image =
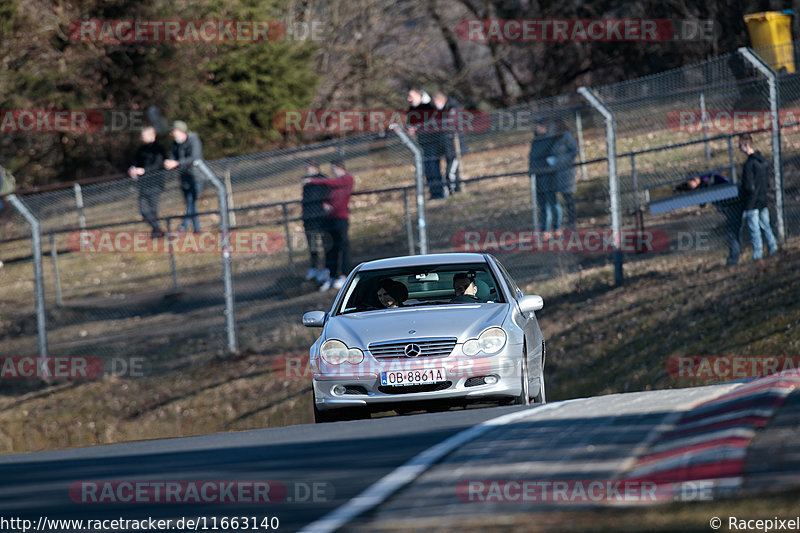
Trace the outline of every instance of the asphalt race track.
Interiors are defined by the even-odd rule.
[[[796,379],[787,385],[785,380],[747,389],[748,384],[733,383],[697,388],[619,394],[549,403],[543,406],[483,408],[327,424],[298,426],[58,451],[0,456],[0,517],[31,520],[34,526],[44,519],[109,520],[172,519],[198,519],[197,530],[210,530],[226,516],[259,523],[247,531],[268,531],[269,518],[278,517],[281,531],[371,530],[385,524],[400,524],[409,517],[436,517],[440,525],[453,515],[502,512],[511,504],[516,511],[533,512],[553,504],[534,502],[509,504],[464,498],[464,489],[470,481],[492,479],[613,479],[645,469],[651,477],[671,468],[668,449],[652,461],[643,453],[659,447],[671,430],[685,457],[686,434],[696,443],[698,421],[686,415],[701,406],[715,422],[723,409],[748,410],[756,398],[774,398],[777,382],[785,399],[800,381]],[[702,433],[716,439],[716,429]],[[778,402],[763,400],[774,410]],[[79,530],[62,526],[59,531]]]

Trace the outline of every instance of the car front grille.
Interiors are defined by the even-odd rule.
[[[420,385],[400,386],[379,386],[378,390],[385,394],[406,394],[424,392],[431,392],[444,390],[449,388],[453,385],[451,381],[446,381],[440,383]]]
[[[377,358],[406,358],[406,347],[412,344],[418,346],[420,350],[418,357],[446,357],[452,352],[457,342],[457,338],[425,338],[423,339],[410,339],[373,343],[369,345],[369,349],[373,356]]]

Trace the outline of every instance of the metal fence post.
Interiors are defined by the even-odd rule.
[[[702,129],[702,133],[704,141],[705,151],[705,156],[707,160],[711,159],[710,149],[708,140],[707,121],[706,122],[707,113],[704,92],[701,91],[699,97],[700,110],[701,114]]]
[[[533,173],[529,174],[531,196],[532,202],[532,227],[534,231],[540,231],[541,229],[539,226],[538,206],[537,189],[537,181],[536,174]]]
[[[612,233],[614,250],[613,255],[615,284],[620,285],[623,280],[623,254],[621,250],[621,219],[619,183],[616,158],[616,126],[613,113],[601,101],[591,88],[585,86],[578,88],[579,94],[587,100],[604,117],[606,126],[606,134],[609,188]]]
[[[281,205],[282,209],[283,222],[285,230],[286,240],[287,246],[288,258],[290,265],[293,274],[296,275],[296,269],[294,261],[292,241],[290,229],[289,224],[287,204],[284,201]],[[309,247],[313,244],[309,243]]]
[[[579,153],[579,157],[581,164],[582,180],[587,181],[587,170],[585,164],[585,155],[583,134],[582,117],[580,108],[576,108],[575,112],[576,124],[576,129]]]
[[[55,243],[55,237],[53,233],[49,233],[50,250],[54,273],[54,278],[56,294],[56,305],[59,309],[63,306],[63,302],[59,271],[57,254],[58,254]]]
[[[173,293],[175,294],[179,293],[180,290],[177,270],[172,239],[168,237],[171,231],[171,217],[167,217],[166,220],[166,241],[168,245],[169,254],[172,278],[173,282]]]
[[[232,354],[238,353],[238,343],[236,331],[231,253],[230,248],[230,235],[227,196],[224,184],[214,173],[204,160],[198,159],[193,162],[194,166],[201,170],[204,175],[217,189],[220,213],[220,230],[222,234],[222,262],[225,306],[226,328],[228,351]]]
[[[408,188],[403,188],[403,196],[404,212],[408,243],[409,255],[415,255],[415,246],[414,241],[413,230],[410,213],[408,199]]]
[[[44,359],[43,366],[49,368],[47,359],[49,355],[48,351],[45,302],[44,291],[41,228],[39,221],[28,208],[15,194],[5,197],[26,220],[31,226],[32,247],[34,266],[35,300],[37,324],[39,356]]]
[[[420,254],[428,254],[428,246],[426,216],[425,203],[425,191],[423,181],[424,174],[422,153],[421,150],[400,125],[396,124],[392,124],[388,127],[396,133],[403,143],[410,149],[414,156],[416,185],[417,207],[419,240]]]
[[[79,183],[75,183],[73,187],[78,214],[79,220],[79,225],[81,229],[86,229],[86,221],[84,211],[84,206],[82,194],[82,189]]]
[[[234,209],[234,202],[230,170],[228,165],[226,162],[225,166],[224,177],[224,181],[226,189],[228,203],[229,217],[229,223],[231,227],[235,227],[237,225],[236,221],[236,217]]]
[[[766,77],[768,84],[771,121],[772,155],[775,192],[775,199],[777,218],[778,240],[785,242],[784,203],[783,188],[783,181],[781,157],[781,135],[779,119],[779,97],[777,73],[765,62],[749,48],[743,47],[738,49],[742,56]]]

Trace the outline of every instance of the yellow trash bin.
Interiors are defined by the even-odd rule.
[[[745,15],[744,20],[749,31],[752,45],[758,54],[777,72],[795,73],[794,54],[791,31],[791,25],[792,15],[781,12],[761,12]]]

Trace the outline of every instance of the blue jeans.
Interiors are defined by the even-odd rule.
[[[729,255],[726,264],[733,265],[738,263],[740,254],[740,233],[742,222],[742,212],[740,207],[736,206],[725,206],[718,208],[725,218],[725,234],[729,249]]]
[[[537,191],[537,199],[539,204],[541,231],[560,230],[563,216],[561,204],[558,200],[556,192],[546,191]]]
[[[200,231],[200,226],[196,202],[202,190],[202,185],[196,184],[195,186],[189,189],[183,189],[183,193],[185,198],[186,208],[185,216],[179,228],[182,232],[189,228],[188,227],[190,222],[192,223],[195,233]]]
[[[753,260],[761,259],[763,255],[762,238],[762,232],[767,244],[768,254],[771,255],[777,252],[777,241],[771,229],[769,211],[767,207],[762,209],[744,210],[744,219],[748,229],[753,250]]]

